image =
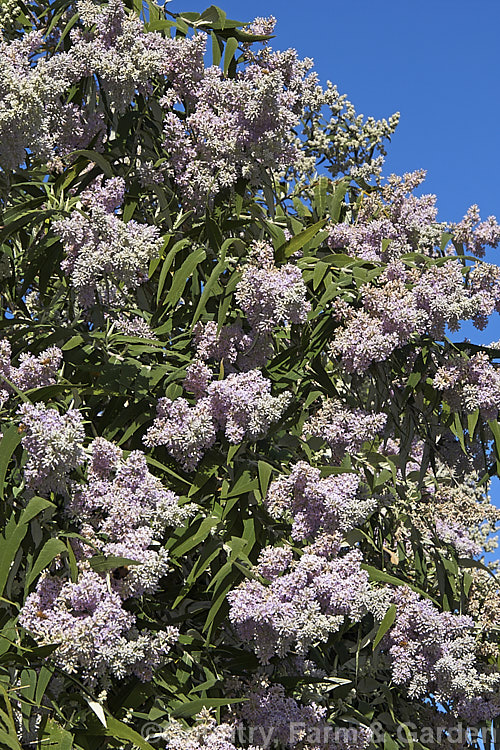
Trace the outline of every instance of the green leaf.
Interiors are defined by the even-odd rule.
[[[171,249],[170,249],[162,266],[158,283],[156,298],[157,304],[160,302],[168,273],[175,257],[178,252],[184,248],[190,245],[190,241],[186,238],[175,243]]]
[[[258,487],[258,480],[249,471],[245,470],[239,475],[234,483],[228,486],[227,491],[221,494],[221,498],[228,498],[245,494],[252,491]]]
[[[89,161],[95,163],[108,178],[112,178],[114,176],[112,168],[109,163],[103,155],[96,151],[84,149],[79,149],[71,152],[72,157],[76,157],[81,156],[85,157]]]
[[[161,19],[159,20],[151,21],[144,24],[147,31],[163,31],[167,32],[175,25],[173,21],[165,20],[167,19]]]
[[[129,199],[125,205],[122,216],[123,222],[127,222],[131,219],[138,204],[138,199]]]
[[[50,538],[45,544],[39,554],[26,580],[26,590],[28,590],[31,585],[41,572],[47,568],[54,559],[54,558],[62,553],[67,553],[66,543],[56,538]]]
[[[193,481],[188,493],[188,497],[191,497],[204,487],[211,477],[219,471],[219,465],[211,460],[208,453],[204,458],[199,466],[193,479]]]
[[[277,250],[281,249],[282,247],[286,245],[286,237],[282,227],[279,226],[270,221],[263,220],[263,224],[271,236],[273,243],[274,249]]]
[[[22,750],[22,747],[17,738],[17,731],[9,698],[7,692],[1,683],[0,686],[0,694],[3,700],[4,709],[0,709],[0,743],[3,743],[3,747],[8,748],[11,750]]]
[[[467,450],[465,444],[465,439],[464,432],[459,413],[455,413],[453,417],[453,424],[449,427],[453,433],[458,439],[463,452],[467,454]]]
[[[489,420],[488,425],[494,438],[496,461],[497,459],[497,471],[500,471],[500,424],[495,420]]]
[[[488,573],[495,581],[498,581],[498,578],[493,571],[489,567],[479,560],[476,560],[472,558],[458,558],[457,561],[458,565],[462,568],[476,568],[483,571]]]
[[[221,621],[227,614],[228,607],[227,596],[228,592],[233,588],[237,579],[236,575],[237,571],[233,564],[226,563],[223,567],[224,569],[231,568],[226,576],[220,583],[214,595],[214,599],[209,611],[203,627],[203,632],[207,632],[207,642],[209,642],[213,631],[217,623]]]
[[[333,196],[328,196],[327,201],[329,213],[331,218],[334,222],[338,222],[340,215],[341,207],[346,193],[351,181],[350,177],[343,177],[337,184]]]
[[[60,34],[57,44],[55,47],[56,52],[60,48],[65,38],[75,24],[80,18],[80,13],[78,12],[71,17]]]
[[[0,443],[0,498],[4,499],[5,483],[5,478],[7,473],[7,469],[12,456],[16,448],[19,444],[21,440],[21,435],[16,424],[11,424],[3,433],[2,439]]]
[[[101,704],[96,701],[92,701],[87,698],[87,702],[89,706],[94,713],[105,728],[107,728],[107,721],[105,713],[103,708]]]
[[[37,496],[31,498],[26,508],[22,512],[20,519],[20,523],[27,524],[41,512],[46,509],[51,507],[53,508],[57,507],[52,502],[45,498]]]
[[[99,573],[105,572],[122,567],[127,567],[133,565],[140,565],[141,563],[135,560],[123,557],[111,555],[110,556],[96,555],[90,558],[89,563],[92,569]]]
[[[396,608],[395,604],[392,604],[387,611],[382,620],[378,629],[377,633],[373,642],[373,649],[375,649],[378,645],[386,633],[392,626],[395,620],[396,616]]]
[[[226,249],[236,238],[231,239],[223,244],[219,261],[213,269],[208,280],[204,286],[202,294],[192,318],[191,329],[192,329],[205,309],[208,300],[212,292],[213,287],[219,276],[223,273],[227,266],[225,261]]]
[[[258,464],[258,470],[259,486],[261,494],[263,498],[266,496],[273,470],[273,467],[269,464],[259,459]]]
[[[407,743],[408,745],[408,750],[413,750],[414,746],[414,742],[412,734],[409,728],[405,723],[401,722],[399,722],[400,728],[401,726],[405,734]]]
[[[398,745],[391,737],[387,732],[385,732],[384,737],[384,750],[398,750]]]
[[[317,214],[321,218],[323,218],[326,212],[327,206],[327,189],[330,181],[327,177],[322,175],[318,178],[317,183],[314,188],[314,199],[313,206]]]
[[[315,265],[313,276],[313,289],[316,291],[321,283],[329,268],[328,264],[321,261],[318,261]]]
[[[193,523],[191,523],[189,528],[181,541],[177,544],[171,547],[171,555],[178,558],[184,555],[210,536],[213,528],[219,523],[219,519],[214,516],[209,516],[202,521],[197,529],[193,532]]]
[[[224,30],[227,18],[226,13],[221,9],[214,5],[210,5],[200,16],[200,20],[207,20],[214,24],[217,24],[220,30]],[[227,23],[231,26],[231,20]]]
[[[476,409],[475,411],[467,416],[467,427],[469,435],[470,440],[472,440],[474,436],[475,431],[479,418],[480,414],[480,410]]]
[[[203,248],[199,248],[192,252],[175,273],[173,279],[172,284],[165,300],[165,304],[174,307],[181,297],[188,280],[196,268],[206,257],[206,252]]]
[[[323,219],[312,225],[293,237],[280,247],[278,253],[279,259],[288,259],[296,252],[303,249],[306,244],[315,237],[315,235],[327,224],[327,219]]]
[[[408,582],[400,580],[398,578],[367,564],[362,563],[361,568],[368,572],[371,581],[384,582],[399,586],[407,586],[424,597],[435,601],[430,595],[418,587]]]
[[[49,501],[39,497],[32,498],[23,512],[17,524],[14,516],[11,516],[5,528],[3,538],[0,536],[0,595],[4,590],[12,564],[28,530],[28,523],[44,509],[54,505]]]
[[[74,551],[69,539],[66,539],[66,549],[68,556],[69,563],[70,569],[70,576],[73,583],[77,582],[78,578],[78,570],[76,558]]]
[[[110,737],[128,741],[141,750],[155,750],[154,746],[147,742],[141,735],[126,724],[111,716],[106,716],[107,726],[105,730],[103,727],[103,732]]]
[[[453,237],[452,233],[444,232],[441,235],[440,248],[443,252],[445,250],[446,246]]]
[[[34,698],[36,705],[40,706],[42,701],[45,694],[46,689],[53,675],[53,669],[50,669],[46,666],[41,666],[38,675],[35,693]]]
[[[194,716],[199,713],[204,708],[214,708],[243,702],[249,699],[244,698],[235,699],[217,698],[202,698],[200,699],[196,699],[173,708],[171,715],[175,718],[182,718]]]
[[[238,48],[238,41],[235,37],[230,37],[226,43],[224,55],[224,60],[223,67],[224,75],[228,74],[229,67],[234,58],[234,56]]]
[[[222,46],[217,37],[215,33],[212,30],[211,34],[212,48],[212,62],[214,66],[219,66],[220,62],[222,58]]]

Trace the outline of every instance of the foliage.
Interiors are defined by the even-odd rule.
[[[500,470],[498,347],[452,342],[446,335],[466,319],[481,327],[500,305],[500,269],[482,261],[485,247],[499,244],[500,228],[492,217],[482,222],[475,206],[457,226],[437,223],[434,196],[415,196],[425,174],[380,177],[386,143],[398,120],[363,120],[331,84],[325,90],[293,50],[272,52],[273,18],[239,24],[213,5],[203,13],[173,14],[155,5],[55,1],[4,4],[0,95],[1,319],[0,574],[0,742],[3,747],[105,748],[263,748],[274,740],[280,749],[481,747],[476,737],[498,727],[500,593],[494,567],[483,562],[499,515],[488,499],[489,482]],[[470,727],[461,745],[453,739],[457,726]]]

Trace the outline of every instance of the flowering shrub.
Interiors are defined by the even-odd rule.
[[[331,83],[321,87],[310,60],[271,46],[275,18],[236,23],[213,5],[203,13],[173,13],[150,2],[141,16],[133,0],[22,3],[8,0],[0,10],[3,24],[0,95],[0,301],[0,496],[0,745],[10,748],[216,750],[352,750],[455,747],[480,748],[500,722],[500,594],[495,563],[485,563],[485,553],[495,549],[500,512],[489,502],[489,483],[500,471],[500,348],[450,340],[466,319],[480,329],[500,310],[500,268],[483,260],[487,249],[500,243],[500,225],[473,205],[460,223],[438,223],[436,197],[419,193],[425,172],[382,176],[384,151],[399,117],[365,121]]]

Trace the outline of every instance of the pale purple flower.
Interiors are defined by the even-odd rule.
[[[396,622],[384,639],[389,650],[392,666],[392,678],[395,683],[406,687],[410,699],[419,698],[432,693],[438,702],[453,701],[458,707],[461,701],[467,701],[484,695],[488,696],[497,689],[500,682],[500,673],[482,670],[476,656],[476,639],[473,631],[474,622],[471,617],[440,611],[429,601],[407,588],[399,588],[393,593],[397,609]]]
[[[272,355],[273,348],[270,336],[252,330],[245,334],[241,325],[237,323],[222,326],[219,331],[216,321],[209,321],[205,323],[198,322],[193,330],[197,356],[204,361],[212,360],[218,363],[222,362],[226,374],[237,370],[246,371],[262,367]]]
[[[174,401],[168,398],[163,398],[158,401],[157,410],[157,416],[153,424],[148,430],[144,440],[145,444],[149,447],[165,445],[169,453],[189,471],[193,470],[206,452],[213,444],[216,438],[216,424],[213,417],[210,400],[206,398],[200,399],[195,406],[191,406],[184,398],[179,398]]]
[[[485,419],[496,419],[500,406],[500,373],[490,360],[486,353],[480,352],[470,357],[454,357],[439,367],[434,378],[434,387],[443,392],[445,399],[454,410],[471,413],[479,409]]]
[[[371,412],[360,409],[348,409],[339,401],[334,399],[325,401],[322,407],[304,424],[303,437],[312,436],[323,439],[332,451],[332,456],[335,461],[341,462],[345,455],[354,453],[360,450],[364,442],[374,440],[384,429],[387,419],[387,414]]]
[[[311,306],[306,297],[306,288],[299,268],[289,263],[279,267],[274,266],[273,252],[271,247],[265,243],[254,243],[250,257],[250,262],[244,267],[242,277],[236,288],[236,298],[252,327],[263,333],[268,333],[278,326],[290,323],[301,324],[305,322]]]
[[[486,221],[481,222],[478,205],[473,205],[468,210],[461,222],[451,226],[456,241],[463,243],[467,253],[480,257],[484,257],[486,246],[496,248],[500,240],[500,228],[494,216],[489,216]]]
[[[271,483],[264,501],[271,516],[277,519],[284,517],[292,520],[292,537],[297,540],[315,540],[320,533],[337,534],[339,543],[343,534],[362,522],[375,506],[375,500],[364,500],[358,496],[359,477],[348,473],[321,478],[320,470],[311,466],[304,461],[300,461],[292,467],[290,474],[279,477]]]
[[[17,411],[21,421],[20,425],[23,431],[22,444],[28,455],[28,459],[24,467],[24,475],[27,486],[42,495],[46,495],[52,492],[67,493],[70,472],[84,462],[85,456],[83,448],[84,432],[82,415],[77,410],[71,409],[62,415],[56,410],[40,404],[23,403]]]
[[[132,290],[147,280],[149,261],[159,254],[162,242],[158,228],[152,225],[140,224],[132,220],[125,223],[116,215],[115,210],[123,198],[124,183],[121,178],[115,178],[103,184],[99,181],[82,195],[82,200],[89,212],[89,217],[75,209],[69,217],[53,223],[53,229],[61,238],[67,255],[61,265],[70,279],[80,304],[84,307],[91,307],[100,296],[107,303],[114,300],[116,288],[122,286],[125,292]]]
[[[265,584],[253,579],[247,579],[227,595],[230,605],[229,619],[235,625],[240,638],[251,645],[262,663],[266,664],[275,653],[282,657],[293,648],[300,654],[305,653],[312,642],[326,642],[331,633],[337,632],[347,618],[353,621],[359,620],[367,610],[367,603],[370,593],[368,575],[360,566],[362,558],[358,550],[351,550],[343,556],[329,560],[322,556],[305,553],[298,561],[291,561],[284,574],[272,578],[270,584]],[[262,558],[264,572],[269,572],[269,560],[267,555]],[[256,573],[261,572],[259,562],[256,567]]]
[[[3,338],[0,342],[0,388],[0,401],[4,403],[14,391],[7,382],[1,383],[4,379],[9,381],[18,389],[23,391],[56,383],[56,376],[62,362],[62,351],[57,347],[50,347],[36,356],[26,353],[21,354],[18,367],[11,364],[11,346],[7,340]]]
[[[95,438],[90,447],[86,482],[72,483],[70,500],[64,508],[88,543],[79,539],[71,540],[77,563],[77,581],[69,581],[44,571],[35,591],[28,598],[21,611],[20,622],[40,644],[59,644],[53,655],[59,667],[70,673],[76,671],[91,685],[112,675],[120,679],[133,674],[142,680],[151,680],[154,670],[162,664],[178,635],[178,629],[168,626],[155,633],[135,627],[136,617],[122,605],[128,599],[157,591],[159,580],[170,571],[168,552],[159,544],[167,527],[182,525],[194,510],[192,505],[180,506],[177,496],[163,486],[160,480],[149,472],[144,454],[135,450],[125,459],[121,450],[115,445],[101,438]],[[127,560],[127,565],[102,573],[88,568],[94,551],[106,557],[113,556]]]
[[[233,373],[223,380],[211,382],[206,388],[206,394],[192,407],[184,397],[173,400],[166,398],[160,399],[157,408],[157,417],[145,436],[145,443],[149,446],[165,445],[168,451],[189,471],[195,468],[205,453],[214,444],[218,430],[223,430],[228,441],[236,444],[246,437],[254,441],[264,436],[271,424],[279,419],[290,401],[290,394],[286,393],[274,397],[271,392],[271,384],[257,369],[242,373]],[[202,369],[202,387],[206,382],[208,370]]]

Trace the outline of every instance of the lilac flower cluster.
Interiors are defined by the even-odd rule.
[[[405,686],[410,698],[419,698],[432,692],[437,702],[453,702],[456,711],[460,712],[460,702],[473,700],[488,701],[500,683],[500,673],[481,668],[476,656],[476,638],[473,632],[474,622],[472,618],[447,612],[441,612],[430,602],[407,588],[400,588],[394,594],[397,610],[395,625],[385,638],[392,664],[392,677],[396,684]],[[498,705],[494,714],[498,716]]]
[[[487,324],[489,316],[495,311],[500,312],[500,267],[483,262],[477,262],[471,269],[468,276],[468,282],[471,292],[482,299],[482,308],[476,315],[474,322],[475,326],[481,330],[485,328]]]
[[[486,246],[496,248],[500,241],[500,226],[497,222],[494,216],[489,216],[486,221],[481,221],[478,205],[473,205],[468,210],[462,221],[456,224],[451,227],[456,241],[462,243],[465,247],[466,252],[474,255],[477,257],[484,257]]]
[[[121,599],[118,593],[109,588],[106,578],[91,570],[84,570],[80,574],[77,582],[65,581],[59,577],[44,575],[38,584],[35,592],[29,595],[20,614],[19,622],[41,644],[59,644],[52,657],[60,667],[69,674],[78,671],[84,679],[91,684],[111,673],[120,678],[132,673],[143,680],[151,679],[152,669],[159,666],[179,635],[174,627],[167,628],[157,634],[139,632],[134,628],[135,616],[123,608]]]
[[[123,112],[138,92],[149,94],[152,90],[153,81],[162,78],[174,83],[175,94],[193,101],[194,89],[202,79],[204,67],[203,60],[204,38],[199,36],[194,39],[169,39],[156,32],[146,32],[143,22],[135,16],[126,12],[121,0],[112,0],[104,6],[88,0],[79,0],[77,7],[84,29],[76,26],[70,31],[71,47],[50,57],[43,51],[43,34],[37,30],[27,34],[21,39],[0,44],[1,73],[0,98],[0,162],[4,168],[13,169],[24,161],[26,148],[37,157],[47,160],[56,168],[61,165],[61,158],[73,150],[86,147],[97,136],[97,150],[101,146],[104,135],[104,119],[101,112],[102,102],[98,95],[97,111],[91,97],[79,105],[66,101],[69,88],[84,77],[98,82],[112,111]]]
[[[305,750],[366,750],[372,737],[371,728],[362,725],[350,728],[335,726],[326,722],[326,709],[313,700],[309,699],[307,705],[299,704],[295,698],[286,697],[284,687],[279,684],[270,684],[266,678],[261,678],[260,684],[252,686],[251,692],[245,694],[246,700],[238,711],[238,715],[251,727],[257,728],[252,741],[257,739],[258,747],[269,747],[271,743],[286,749],[299,748]]]
[[[441,339],[444,335],[446,325],[453,331],[459,330],[461,320],[471,319],[478,328],[484,327],[483,321],[485,317],[491,314],[493,306],[498,302],[485,287],[484,283],[479,283],[479,271],[472,271],[470,288],[465,288],[462,268],[459,261],[453,261],[440,266],[433,266],[423,273],[413,287],[413,294],[417,308],[424,311],[427,317],[425,330],[432,336]],[[496,284],[494,288],[496,292],[500,292],[500,285]]]
[[[313,727],[317,728],[323,726],[326,712],[325,708],[313,702],[306,706],[299,705],[294,698],[286,697],[285,690],[281,684],[272,685],[263,679],[263,684],[260,688],[245,695],[247,699],[238,712],[239,716],[248,726],[259,727],[261,736],[257,740],[269,737],[274,743],[279,742],[284,748],[290,748],[302,742],[307,734],[306,728],[310,731]],[[290,731],[294,726],[297,731]]]
[[[443,338],[446,326],[457,331],[461,320],[474,319],[481,327],[485,314],[491,313],[491,295],[486,295],[482,289],[467,288],[464,282],[462,267],[459,261],[450,261],[442,265],[435,265],[422,272],[406,270],[400,261],[389,264],[379,278],[379,285],[365,285],[362,289],[362,308],[356,311],[336,333],[331,345],[331,351],[334,356],[340,355],[348,371],[362,373],[373,363],[385,360],[395,349],[408,343],[414,335],[426,333],[436,338]]]
[[[247,437],[251,440],[259,439],[267,432],[271,424],[280,418],[291,398],[289,393],[272,396],[270,381],[264,378],[258,369],[243,373],[232,373],[226,379],[210,383],[206,389],[207,395],[199,399],[193,407],[183,397],[173,401],[167,398],[160,399],[157,408],[157,417],[145,437],[145,444],[151,446],[165,445],[168,451],[190,471],[196,466],[206,451],[215,442],[217,430],[223,430],[227,439],[232,443],[237,443]]]
[[[432,255],[434,247],[439,244],[443,227],[436,223],[437,210],[435,195],[414,196],[410,193],[425,180],[425,171],[420,170],[415,172],[405,174],[402,178],[392,174],[382,192],[384,203],[375,197],[367,197],[361,206],[359,215],[355,224],[346,223],[334,224],[329,227],[329,245],[334,249],[342,248],[349,254],[371,261],[393,261],[406,253],[417,251]]]
[[[3,405],[8,399],[12,392],[9,382],[22,392],[31,389],[56,383],[56,374],[62,363],[62,351],[56,347],[50,347],[36,356],[25,353],[21,354],[19,366],[15,367],[11,362],[11,350],[10,343],[4,338],[0,343],[0,380],[6,380],[0,391],[0,404]]]
[[[209,321],[205,323],[197,323],[193,330],[197,358],[205,362],[211,360],[223,363],[225,372],[231,372],[237,369],[241,371],[251,370],[263,366],[272,353],[272,345],[269,336],[252,331],[246,334],[240,324],[236,323],[222,326],[219,331],[215,321]]]
[[[61,53],[49,59],[39,53],[43,40],[42,32],[34,31],[12,42],[0,41],[0,163],[4,169],[14,169],[25,160],[25,149],[29,148],[33,155],[47,160],[57,151],[64,153],[87,144],[103,127],[99,113],[91,114],[75,106],[64,102],[64,95],[68,88],[84,74],[84,68],[77,56]]]
[[[471,538],[470,530],[466,528],[462,523],[447,519],[437,518],[435,522],[435,531],[440,540],[453,546],[459,555],[467,557],[479,556],[482,552],[483,548],[478,542]]]
[[[120,313],[115,320],[115,324],[118,331],[126,336],[137,337],[145,339],[149,339],[153,341],[157,341],[156,337],[154,332],[144,318],[137,316],[127,317],[122,313]]]
[[[78,580],[66,581],[45,571],[34,592],[26,599],[19,621],[39,643],[59,643],[54,655],[57,662],[67,672],[79,671],[91,684],[111,674],[119,678],[134,674],[142,680],[151,680],[153,670],[162,663],[178,635],[176,628],[168,627],[157,633],[136,629],[136,616],[122,607],[125,600],[156,591],[160,579],[169,569],[167,555],[159,543],[166,527],[183,524],[193,510],[191,506],[179,506],[177,497],[162,486],[161,482],[148,471],[145,456],[139,451],[132,452],[125,460],[119,447],[101,438],[97,438],[91,443],[86,484],[74,484],[66,510],[78,525],[86,541],[77,540],[73,545],[78,567]],[[91,549],[106,557],[113,556],[133,561],[118,577],[96,572],[90,567]]]
[[[203,712],[196,717],[197,721],[193,727],[188,727],[175,720],[170,720],[165,730],[161,733],[161,737],[167,741],[166,750],[238,750],[234,744],[235,732],[235,726],[227,723],[218,724],[214,717],[207,712]],[[247,750],[258,750],[252,746]]]
[[[448,226],[436,222],[437,213],[436,196],[430,194],[417,197],[411,193],[424,181],[426,173],[423,169],[402,176],[390,175],[381,192],[383,201],[376,195],[366,196],[360,207],[356,223],[352,224],[346,223],[334,224],[329,227],[329,245],[334,249],[342,248],[348,253],[367,260],[390,262],[406,253],[419,252],[429,255],[435,255],[435,248],[440,246],[443,231],[447,229],[451,231],[456,241],[464,244],[467,252],[479,257],[484,256],[486,246],[496,247],[500,241],[500,227],[493,216],[481,223],[478,206],[472,206],[461,222]]]
[[[149,93],[154,79],[166,73],[173,44],[157,32],[146,32],[143,22],[136,15],[127,13],[121,0],[111,0],[104,6],[97,5],[91,0],[79,0],[78,8],[82,21],[87,28],[85,32],[76,29],[72,34],[73,47],[70,52],[71,56],[83,64],[87,75],[97,75],[112,109],[122,113],[134,98],[136,92]]]
[[[273,397],[271,393],[271,382],[267,379],[257,370],[252,370],[244,373],[233,373],[223,380],[212,383],[208,389],[208,396],[213,416],[220,429],[224,430],[226,438],[233,443],[239,443],[246,435],[250,440],[255,440],[264,435],[269,429],[271,424],[279,419],[291,400],[291,396],[288,392]]]
[[[25,403],[19,407],[20,427],[23,431],[22,444],[28,455],[28,459],[24,467],[24,475],[27,487],[42,495],[47,495],[52,491],[67,495],[69,484],[69,475],[71,471],[84,463],[85,455],[83,447],[84,433],[82,416],[76,409],[70,409],[63,416],[56,410],[40,404]]]
[[[289,263],[277,268],[274,263],[274,253],[272,247],[264,242],[254,242],[250,250],[249,261],[244,268],[242,277],[236,288],[236,298],[252,327],[260,333],[270,333],[277,325],[289,323],[300,324],[305,322],[311,306],[306,297],[306,289],[300,269]]]
[[[476,696],[472,698],[462,699],[458,701],[456,710],[458,715],[472,726],[479,726],[480,724],[489,722],[493,719],[500,715],[500,702],[498,694],[489,699]]]
[[[305,553],[298,561],[293,561],[291,551],[278,548],[269,548],[263,552],[255,569],[256,574],[267,575],[269,582],[264,584],[255,579],[246,579],[239,587],[228,594],[230,605],[229,619],[236,627],[239,636],[243,641],[251,644],[261,662],[265,665],[274,654],[282,657],[294,647],[299,654],[305,654],[311,642],[327,641],[329,635],[337,631],[347,618],[357,622],[368,610],[371,593],[368,575],[360,566],[362,557],[358,550],[351,549],[343,556],[330,560],[317,554]]]
[[[63,155],[76,148],[83,148],[104,128],[101,114],[65,101],[66,93],[70,86],[85,76],[99,75],[108,96],[114,104],[122,107],[130,102],[138,84],[147,82],[148,75],[158,70],[158,61],[150,59],[162,36],[145,34],[142,23],[125,15],[122,3],[115,0],[105,8],[85,0],[77,5],[83,20],[95,28],[91,35],[76,30],[72,32],[73,47],[50,58],[39,53],[43,40],[42,33],[34,31],[19,40],[1,43],[2,81],[0,88],[0,161],[5,168],[14,168],[24,161],[26,148],[40,158],[49,159],[56,153]]]
[[[120,594],[126,598],[154,592],[159,579],[167,572],[167,557],[162,547],[156,551],[149,549],[157,544],[166,527],[182,524],[193,510],[191,506],[179,507],[177,497],[163,487],[160,481],[148,471],[145,454],[135,450],[124,460],[118,447],[101,438],[96,438],[91,445],[87,484],[75,490],[71,501],[68,505],[68,512],[84,525],[86,537],[99,547],[102,554],[128,558],[141,563],[131,569],[125,578],[119,580],[115,585]],[[105,543],[99,541],[104,535]]]
[[[249,24],[244,29],[244,31],[249,34],[256,35],[271,35],[276,27],[277,20],[273,15],[268,17],[257,17]],[[263,42],[267,44],[267,41]]]
[[[387,420],[386,414],[370,412],[360,409],[349,409],[342,405],[340,401],[332,399],[326,401],[316,414],[305,423],[303,430],[303,437],[313,436],[324,440],[331,450],[333,460],[341,462],[346,453],[352,454],[360,450],[364,442],[374,440],[376,436],[382,432]]]
[[[500,645],[494,637],[498,626],[500,607],[500,588],[496,577],[492,576],[489,570],[478,569],[471,569],[472,583],[468,603],[468,614],[473,618],[482,636],[478,641],[478,654],[482,656],[497,662],[500,655]]]
[[[366,517],[375,507],[375,503],[372,499],[364,500],[358,496],[359,478],[354,474],[349,473],[322,478],[319,470],[302,461],[294,465],[289,475],[279,477],[271,483],[265,499],[265,504],[271,516],[276,519],[287,517],[292,519],[292,537],[297,540],[314,540],[321,534],[327,534],[337,541],[337,545],[332,544],[332,551],[338,551],[343,534],[364,521]]]
[[[425,172],[419,171],[401,176],[391,175],[381,192],[381,198],[374,194],[366,197],[360,206],[355,223],[333,224],[329,229],[329,245],[369,261],[389,263],[376,282],[362,287],[362,308],[344,314],[344,325],[338,330],[332,343],[332,354],[341,356],[348,371],[362,373],[373,363],[385,360],[395,349],[408,343],[414,335],[428,334],[436,338],[443,338],[446,326],[457,331],[461,320],[472,320],[478,329],[484,328],[491,313],[500,307],[500,277],[497,267],[481,262],[466,269],[457,261],[420,268],[405,268],[400,259],[405,253],[416,252],[438,258],[444,230],[451,229],[455,240],[465,244],[469,252],[483,257],[485,245],[497,246],[500,241],[500,227],[492,217],[481,224],[477,207],[472,207],[462,222],[451,227],[436,223],[435,195],[416,197],[411,193],[424,180]]]
[[[278,743],[280,747],[288,749],[298,748],[306,750],[365,750],[370,741],[372,734],[368,727],[357,726],[355,732],[339,727],[334,727],[326,722],[326,709],[311,699],[306,705],[300,704],[292,697],[287,697],[281,684],[270,684],[266,678],[260,678],[260,684],[251,686],[250,692],[243,693],[246,699],[237,711],[238,717],[250,727],[255,728],[251,741],[256,742],[258,747],[269,747],[271,743]]]
[[[214,444],[216,437],[216,426],[213,419],[209,401],[206,397],[199,400],[195,406],[191,406],[187,400],[183,398],[172,400],[166,397],[159,400],[157,406],[157,416],[144,438],[144,443],[149,447],[164,445],[169,453],[190,472],[195,468],[207,450]]]
[[[194,395],[196,399],[199,399],[206,395],[209,385],[213,379],[213,374],[209,366],[201,360],[195,358],[186,369],[186,375],[183,382],[183,386],[185,390]]]
[[[83,307],[91,307],[100,296],[107,304],[115,299],[117,289],[121,283],[125,291],[133,289],[148,279],[149,260],[159,254],[162,243],[157,226],[139,224],[133,220],[125,223],[114,213],[123,201],[125,182],[120,178],[113,178],[104,184],[99,180],[81,196],[82,205],[89,211],[88,216],[77,210],[72,211],[69,217],[53,223],[53,229],[62,239],[67,254],[61,268],[69,275],[79,302]]]
[[[405,525],[396,530],[396,537],[409,543],[411,527],[418,529],[426,546],[435,544],[437,537],[440,541],[453,546],[459,556],[473,557],[496,547],[496,540],[490,536],[495,532],[500,513],[479,483],[479,474],[474,467],[474,448],[471,449],[464,465],[462,458],[464,454],[458,442],[439,444],[439,455],[435,457],[435,466],[439,482],[431,467],[423,475],[424,442],[414,438],[406,456],[400,456],[405,465],[405,476],[399,468],[397,472],[399,481],[404,481],[407,487],[401,507],[406,518],[410,520],[412,526]],[[387,455],[400,455],[399,440],[388,439],[383,450]],[[480,457],[483,449],[478,445]],[[484,469],[480,463],[482,475]]]
[[[443,392],[445,398],[453,409],[470,413],[479,409],[483,417],[489,420],[497,418],[500,407],[500,373],[492,364],[486,353],[480,352],[470,357],[454,357],[448,362],[439,367],[433,380],[434,387]]]
[[[184,195],[185,202],[196,210],[202,211],[211,197],[225,188],[232,188],[240,177],[260,186],[266,179],[266,172],[284,170],[298,160],[300,151],[293,137],[293,130],[308,102],[317,97],[317,75],[308,73],[312,65],[312,60],[298,60],[296,51],[274,52],[265,47],[258,52],[251,54],[245,67],[237,73],[235,78],[225,77],[220,69],[214,66],[204,70],[198,82],[190,88],[191,105],[186,117],[181,118],[175,110],[167,112],[164,119],[165,149],[169,155],[175,180]],[[184,94],[173,80],[173,89],[162,101],[169,108]]]

